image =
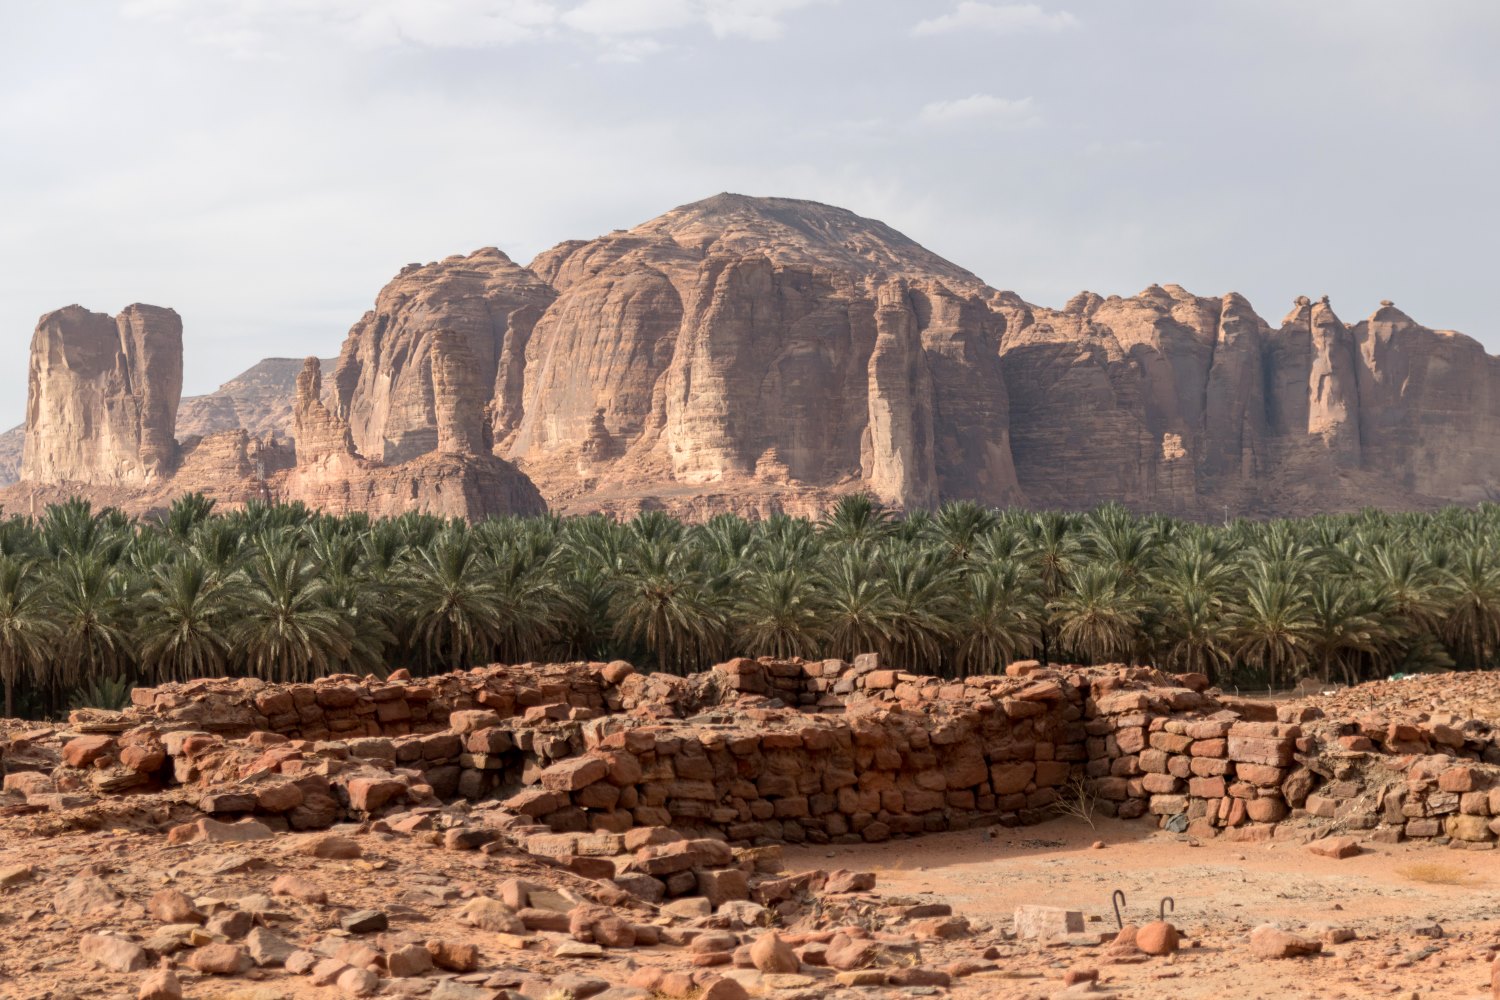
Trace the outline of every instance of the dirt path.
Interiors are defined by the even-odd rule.
[[[1368,844],[1366,854],[1339,861],[1311,855],[1299,841],[1283,840],[1260,844],[1208,841],[1195,846],[1185,836],[1145,831],[1139,823],[1103,821],[1095,831],[1077,820],[1059,820],[1023,829],[979,830],[869,846],[788,850],[789,868],[836,867],[876,870],[882,893],[929,895],[977,923],[1008,931],[1017,905],[1052,904],[1084,911],[1091,931],[1116,927],[1109,897],[1116,887],[1127,894],[1126,920],[1140,924],[1156,918],[1160,898],[1171,895],[1186,947],[1177,957],[1132,965],[1109,965],[1103,948],[1003,946],[1002,972],[966,979],[956,995],[1024,998],[1048,997],[1062,989],[1061,973],[1071,966],[1099,967],[1102,983],[1123,997],[1242,998],[1450,998],[1489,997],[1489,963],[1500,943],[1500,855],[1493,851],[1463,851],[1427,846]],[[1315,937],[1323,925],[1354,930],[1356,940],[1327,947],[1319,958],[1266,961],[1250,954],[1247,932],[1266,921]],[[1442,938],[1423,937],[1416,929],[1435,922],[1443,928]]]

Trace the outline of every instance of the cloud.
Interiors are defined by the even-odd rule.
[[[1030,125],[1038,123],[1040,119],[1031,97],[1013,99],[984,94],[974,94],[969,97],[931,102],[923,107],[918,116],[921,121],[929,124],[944,125],[966,122],[992,121],[1012,125]]]
[[[824,0],[471,0],[124,0],[120,10],[129,19],[181,25],[193,40],[245,57],[273,57],[286,45],[312,35],[344,39],[371,49],[410,45],[441,49],[486,49],[539,41],[563,32],[605,43],[606,58],[636,60],[667,47],[639,40],[694,28],[706,28],[717,38],[773,39],[785,33],[785,15]]]
[[[552,0],[259,0],[126,0],[120,9],[126,18],[181,25],[193,40],[246,57],[274,56],[289,42],[314,36],[342,37],[366,48],[412,45],[433,48],[487,48],[531,41],[545,34],[558,18]]]
[[[1066,11],[1049,12],[1035,3],[1012,4],[993,4],[963,0],[953,12],[919,22],[912,30],[915,35],[922,36],[971,31],[983,31],[999,34],[1007,34],[1030,31],[1059,31],[1074,27],[1078,22],[1074,15]]]

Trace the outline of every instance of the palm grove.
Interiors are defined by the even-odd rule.
[[[333,672],[440,671],[491,662],[624,658],[651,669],[687,673],[732,655],[841,657],[874,650],[904,670],[953,676],[997,671],[1015,657],[1081,663],[1136,662],[1210,674],[1218,683],[1276,688],[1304,676],[1350,681],[1404,671],[1488,666],[1500,643],[1500,506],[1421,514],[1360,514],[1208,526],[1105,506],[1088,513],[994,511],[963,502],[898,518],[864,497],[849,497],[818,522],[779,516],[753,523],[727,514],[693,526],[653,512],[622,523],[604,517],[501,519],[471,525],[415,514],[387,520],[320,515],[301,506],[257,505],[222,516],[197,495],[182,498],[162,517],[138,521],[77,501],[50,507],[42,517],[0,519],[0,670],[7,714],[51,715],[72,705],[117,701],[126,686],[228,674],[294,682]]]

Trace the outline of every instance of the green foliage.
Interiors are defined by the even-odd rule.
[[[69,704],[69,708],[89,708],[118,711],[126,707],[130,701],[131,683],[123,676],[104,676],[92,680],[74,692]]]
[[[1034,657],[1055,662],[1134,662],[1208,674],[1219,684],[1287,687],[1304,676],[1350,681],[1420,670],[1491,667],[1500,653],[1500,506],[1418,514],[1357,513],[1300,520],[1200,525],[1108,506],[1087,513],[997,511],[964,502],[901,517],[863,495],[844,499],[817,522],[783,516],[753,522],[725,514],[692,526],[655,511],[622,523],[604,517],[504,519],[470,525],[415,513],[381,521],[257,503],[227,514],[191,495],[157,518],[137,522],[78,500],[48,508],[40,518],[0,517],[0,675],[9,712],[53,715],[78,702],[111,703],[130,685],[226,674],[294,682],[334,672],[441,671],[491,662],[626,658],[648,669],[686,673],[731,655],[843,657],[878,651],[893,667],[951,677],[999,671],[1014,659]]]

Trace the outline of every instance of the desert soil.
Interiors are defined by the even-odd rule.
[[[1162,897],[1172,896],[1176,909],[1167,916],[1184,934],[1180,953],[1135,964],[1110,964],[1106,947],[1003,945],[1000,969],[956,981],[955,996],[1035,1000],[1059,993],[1063,971],[1075,967],[1098,968],[1101,987],[1123,998],[1236,998],[1270,1000],[1388,997],[1457,1000],[1490,998],[1490,963],[1500,945],[1500,855],[1493,851],[1462,851],[1427,845],[1364,843],[1364,854],[1339,861],[1312,855],[1296,840],[1250,843],[1204,841],[1144,828],[1140,823],[1103,820],[1092,830],[1080,820],[1061,819],[1028,828],[956,832],[876,845],[787,850],[788,868],[835,867],[875,870],[882,893],[918,896],[946,903],[978,925],[1009,930],[1016,907],[1041,903],[1084,911],[1090,931],[1116,929],[1111,893],[1118,888],[1126,894],[1125,921],[1140,924],[1156,919]],[[1316,938],[1326,927],[1353,930],[1357,938],[1307,958],[1268,960],[1253,956],[1247,943],[1250,929],[1267,922]],[[1418,933],[1436,923],[1442,938]]]

